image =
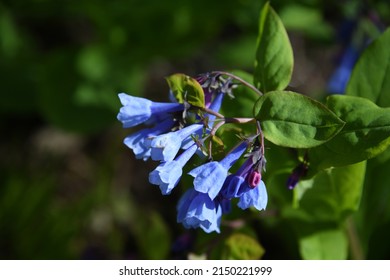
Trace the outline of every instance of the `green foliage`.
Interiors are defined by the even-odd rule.
[[[348,95],[363,97],[372,101],[382,107],[390,107],[390,98],[387,96],[390,91],[390,54],[388,51],[388,47],[390,43],[390,29],[388,29],[366,49],[360,58],[353,71],[346,91]]]
[[[233,260],[253,260],[260,259],[264,255],[265,251],[263,247],[259,244],[257,240],[248,235],[241,233],[234,233],[225,240],[224,245],[220,254],[220,259]]]
[[[174,74],[166,78],[170,89],[179,103],[183,103],[185,101],[194,106],[201,108],[205,107],[204,95],[203,90],[200,84],[193,78],[183,74]]]
[[[358,209],[361,197],[363,184],[365,176],[366,163],[363,162],[348,166],[335,168],[319,172],[316,176],[308,180],[304,180],[300,181],[294,190],[294,204],[299,210],[304,212],[308,220],[315,221],[342,221],[350,214]]]
[[[301,253],[303,258],[309,260],[343,260],[347,258],[348,250],[348,240],[346,234],[341,230],[336,229],[332,230],[326,230],[314,233],[314,234],[306,236],[300,239],[299,244]]]
[[[358,97],[348,96],[339,96],[335,95],[327,98],[327,106],[341,119],[346,122],[341,132],[325,144],[310,150],[309,154],[312,164],[312,168],[321,169],[327,168],[333,166],[341,166],[360,162],[374,157],[385,151],[390,144],[390,108],[381,108],[376,105],[367,99]]]
[[[260,121],[266,139],[277,145],[294,148],[308,148],[317,146],[324,143],[333,137],[341,130],[344,125],[343,121],[321,103],[303,95],[291,92],[279,91],[274,91],[266,94],[259,98],[256,104],[256,110],[257,112],[256,119]]]
[[[262,9],[259,22],[259,33],[257,41],[257,47],[255,63],[254,82],[255,86],[263,92],[266,92],[274,90],[282,90],[289,84],[293,68],[293,55],[288,36],[282,22],[276,13],[267,2]]]

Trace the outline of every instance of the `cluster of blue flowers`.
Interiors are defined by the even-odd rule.
[[[253,207],[259,210],[265,209],[267,204],[267,194],[265,185],[261,178],[261,172],[265,166],[264,150],[261,132],[255,135],[240,139],[238,144],[219,161],[215,161],[207,149],[205,143],[209,138],[214,136],[215,130],[228,121],[219,112],[225,95],[230,95],[234,85],[231,79],[226,79],[219,75],[201,75],[196,80],[202,88],[204,96],[204,108],[195,108],[184,100],[181,104],[170,94],[172,102],[166,103],[154,102],[144,98],[136,97],[123,93],[118,94],[122,105],[117,117],[122,123],[124,128],[128,128],[142,125],[146,128],[141,129],[125,138],[124,142],[134,153],[136,158],[146,160],[150,159],[161,162],[149,175],[149,183],[159,186],[163,195],[169,195],[178,184],[183,174],[183,167],[196,155],[206,162],[187,173],[193,177],[193,186],[186,191],[179,201],[177,207],[177,221],[183,224],[185,228],[201,228],[208,233],[215,231],[220,233],[221,218],[223,214],[228,213],[231,209],[231,200],[237,198],[239,208],[244,209]],[[246,159],[240,168],[234,173],[229,173],[230,168],[240,159],[246,157]],[[187,121],[191,116],[194,121]]]

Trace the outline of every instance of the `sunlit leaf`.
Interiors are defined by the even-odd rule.
[[[201,86],[195,79],[184,74],[174,74],[166,78],[166,79],[171,90],[178,102],[182,103],[186,101],[190,104],[197,107],[204,108],[205,106],[204,94],[203,90]]]
[[[345,217],[358,209],[360,203],[365,173],[366,163],[362,162],[356,164],[343,167],[334,168],[329,170],[322,171],[312,178],[308,180],[304,180],[298,183],[294,190],[294,203],[298,208],[299,211],[304,211],[307,215],[311,217],[312,221],[342,221]]]
[[[342,260],[347,258],[348,252],[348,240],[345,233],[339,229],[335,229],[333,230],[327,230],[316,232],[310,235],[303,237],[299,240],[300,251],[303,259],[318,260]]]
[[[259,23],[259,30],[255,63],[254,83],[257,88],[264,92],[275,90],[281,90],[286,88],[290,81],[293,68],[293,54],[291,45],[286,31],[280,18],[267,2],[264,6],[261,11]]]
[[[372,158],[383,152],[390,144],[390,108],[380,108],[372,102],[365,98],[349,96],[334,95],[327,98],[327,106],[346,123],[341,132],[328,142],[309,151],[309,157],[313,168],[318,170],[333,166],[341,166],[351,164]]]
[[[308,148],[320,145],[331,139],[342,129],[344,122],[340,119],[331,111],[321,103],[303,95],[291,92],[283,91],[273,91],[261,96],[256,104],[257,118],[260,122],[266,139],[277,145],[295,148]]]

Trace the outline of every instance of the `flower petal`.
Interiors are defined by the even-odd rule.
[[[222,187],[227,175],[228,171],[218,162],[209,162],[194,169],[189,172],[189,176],[190,175],[194,177],[194,189],[202,193],[207,193],[211,199],[214,199],[218,194]]]
[[[177,221],[183,224],[184,227],[189,228],[195,228],[199,227],[208,233],[215,231],[219,232],[219,227],[222,214],[222,207],[217,203],[209,198],[207,194],[200,193],[190,188],[183,196],[180,200],[178,206],[178,212]]]
[[[146,121],[150,118],[151,114],[151,109],[152,101],[144,98],[136,97],[128,95],[124,93],[121,93],[118,95],[123,106],[120,109],[120,111],[117,116],[118,120],[122,122],[124,128],[132,127],[142,123]]]
[[[266,189],[265,185],[263,181],[261,181],[258,186],[252,189],[248,188],[249,190],[244,193],[243,194],[240,198],[238,204],[238,206],[242,209],[246,209],[252,206],[256,208],[258,210],[265,210],[267,204],[268,198]]]
[[[182,168],[181,164],[175,161],[172,161],[161,164],[154,170],[149,174],[149,182],[160,187],[162,194],[166,195],[171,193],[172,189],[177,185],[182,175]]]

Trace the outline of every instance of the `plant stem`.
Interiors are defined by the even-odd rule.
[[[244,85],[251,89],[255,92],[260,96],[264,95],[263,94],[263,93],[251,84],[239,77],[235,75],[228,72],[220,71],[212,71],[211,74],[216,74],[228,76],[240,82]]]
[[[215,116],[222,119],[225,119],[224,115],[223,115],[208,108],[204,108],[196,107],[199,109],[207,113]]]
[[[346,221],[346,226],[348,238],[349,239],[351,255],[352,259],[357,260],[361,260],[365,259],[364,256],[363,249],[357,233],[355,224],[352,217],[349,217]]]

